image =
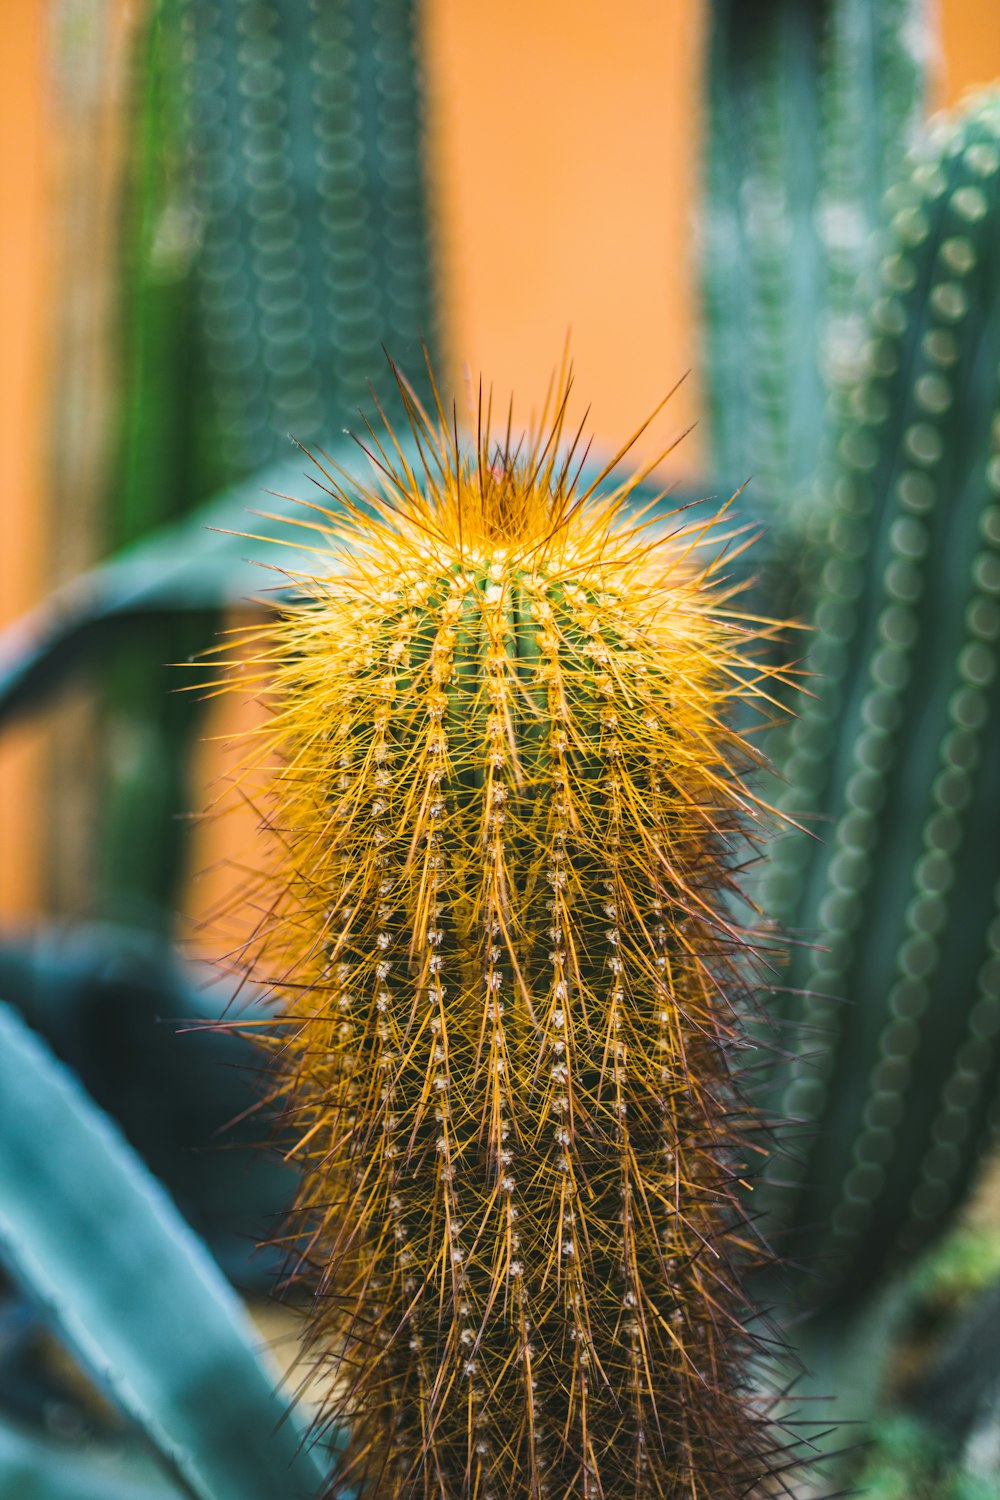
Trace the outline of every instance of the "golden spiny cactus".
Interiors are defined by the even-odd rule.
[[[325,556],[297,605],[245,661],[237,682],[266,679],[273,711],[264,736],[271,780],[267,818],[281,850],[255,967],[286,999],[273,1041],[302,1184],[294,1239],[315,1280],[311,1351],[338,1375],[325,1419],[350,1426],[339,1477],[381,1497],[725,1497],[745,1494],[776,1463],[774,1430],[749,1368],[762,1347],[749,1333],[741,1275],[753,1243],[735,1191],[755,1123],[733,1080],[751,993],[752,949],[731,902],[744,825],[758,810],[736,769],[754,757],[730,722],[737,703],[766,696],[766,673],[748,666],[748,642],[762,633],[727,607],[731,591],[719,580],[720,527],[629,513],[636,477],[608,494],[580,488],[561,449],[565,391],[553,424],[522,453],[484,433],[471,451],[408,403],[423,469],[416,474],[391,434],[373,448],[381,486],[360,496],[328,474],[336,505],[319,518]]]

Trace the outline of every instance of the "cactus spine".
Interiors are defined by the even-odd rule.
[[[757,630],[734,612],[719,572],[719,528],[628,518],[632,480],[603,495],[577,487],[559,450],[565,408],[526,453],[484,435],[468,456],[441,426],[409,408],[426,469],[417,477],[400,447],[374,440],[383,491],[353,497],[329,475],[336,508],[320,514],[321,572],[302,583],[307,596],[245,661],[240,683],[261,672],[274,702],[263,758],[274,768],[268,817],[282,853],[256,967],[288,998],[274,1040],[303,1183],[295,1245],[316,1278],[311,1349],[338,1377],[327,1418],[352,1427],[339,1478],[378,1495],[735,1497],[777,1464],[775,1431],[759,1383],[766,1342],[750,1333],[740,1274],[754,1244],[735,1189],[755,1122],[734,1080],[754,955],[731,905],[745,822],[760,811],[736,771],[755,756],[727,722],[734,701],[767,697],[747,655]]]

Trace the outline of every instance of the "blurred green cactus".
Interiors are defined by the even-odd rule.
[[[414,0],[271,0],[248,6],[240,0],[160,0],[178,44],[178,71],[191,164],[189,204],[199,231],[195,267],[199,324],[208,366],[204,396],[218,414],[220,437],[230,468],[244,473],[284,454],[289,432],[300,442],[326,441],[354,417],[372,391],[391,410],[398,396],[381,349],[412,363],[421,397],[431,395],[421,376],[421,339],[435,349],[437,318],[425,197],[424,129]]]
[[[424,190],[422,107],[413,0],[330,0],[326,3],[154,0],[142,25],[138,64],[137,120],[126,194],[123,323],[124,392],[117,469],[108,496],[108,541],[119,549],[192,508],[218,487],[286,454],[293,438],[329,445],[373,391],[390,409],[396,393],[381,348],[419,365],[420,339],[434,345],[437,321]],[[187,870],[190,747],[201,719],[193,697],[170,692],[177,675],[161,664],[186,659],[209,640],[214,627],[208,616],[190,620],[166,619],[158,632],[117,655],[109,693],[104,794],[99,808],[100,914],[169,928]]]
[[[998,420],[1000,297],[997,99],[989,95],[927,131],[920,123],[932,37],[926,0],[838,0],[812,7],[771,0],[752,7],[716,0],[709,53],[709,125],[704,257],[707,369],[715,464],[753,472],[759,510],[770,515],[788,571],[767,584],[780,590],[780,613],[800,613],[816,630],[807,660],[813,696],[768,746],[785,783],[780,804],[811,831],[785,836],[765,873],[758,899],[791,938],[783,1012],[803,1028],[792,1066],[772,1075],[772,1105],[802,1122],[794,1147],[772,1157],[763,1203],[788,1232],[787,1249],[815,1266],[824,1296],[855,1297],[932,1234],[960,1198],[997,1124],[1000,1071],[1000,749],[995,650],[1000,628],[1000,426]]]
[[[998,1121],[1000,1002],[1000,703],[997,672],[1000,630],[1000,97],[990,93],[937,124],[887,200],[891,217],[868,327],[863,377],[854,390],[829,477],[829,504],[812,518],[808,560],[816,634],[808,659],[814,693],[788,736],[784,806],[810,818],[817,838],[789,837],[779,845],[763,888],[764,907],[798,938],[786,980],[798,997],[787,1008],[806,1020],[801,1055],[779,1090],[783,1107],[819,1131],[802,1133],[794,1159],[774,1160],[771,1176],[803,1185],[777,1195],[800,1252],[823,1251],[827,1287],[857,1294],[895,1256],[914,1252],[959,1199]]]
[[[830,0],[818,5],[797,0],[712,0],[709,38],[706,191],[702,214],[701,272],[704,295],[704,343],[712,456],[717,473],[754,475],[755,506],[779,527],[787,527],[795,510],[812,506],[818,492],[817,458],[825,444],[831,414],[855,379],[862,340],[865,275],[872,263],[873,232],[880,228],[882,191],[894,180],[923,105],[931,36],[927,0]]]

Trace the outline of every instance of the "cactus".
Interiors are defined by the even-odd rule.
[[[434,335],[437,321],[423,185],[421,99],[412,0],[267,0],[248,6],[240,1],[154,0],[146,9],[135,75],[140,79],[127,200],[123,400],[118,459],[107,498],[108,542],[120,547],[191,507],[224,484],[287,455],[289,430],[302,440],[330,442],[374,386],[384,402],[392,397],[381,345],[406,353]],[[186,774],[197,718],[194,699],[173,694],[165,661],[183,660],[213,638],[213,620],[166,621],[159,636],[123,651],[110,678],[107,755],[99,810],[100,910],[118,918],[170,926],[187,870],[190,794]]]
[[[708,61],[708,139],[702,257],[705,316],[705,358],[713,462],[717,472],[754,475],[755,503],[780,527],[794,527],[817,499],[817,457],[835,414],[856,376],[874,232],[881,227],[881,195],[895,178],[921,113],[929,48],[927,0],[832,0],[807,6],[794,0],[713,0]]]
[[[422,104],[413,0],[266,0],[248,7],[239,0],[159,0],[180,36],[180,80],[186,95],[191,159],[191,205],[200,229],[196,271],[200,324],[209,366],[205,403],[219,414],[221,446],[230,467],[244,474],[284,455],[288,431],[304,442],[326,441],[367,401],[371,384],[384,405],[396,397],[381,350],[388,345],[402,357],[419,354],[421,337],[434,342],[437,318],[424,187]]]
[[[996,661],[1000,628],[1000,271],[995,250],[1000,211],[1000,97],[993,92],[936,125],[910,173],[889,195],[892,223],[869,327],[866,376],[851,399],[852,416],[841,436],[828,513],[817,516],[813,548],[816,692],[791,732],[786,807],[811,815],[822,841],[792,837],[780,843],[761,899],[766,909],[816,945],[798,948],[787,977],[792,990],[812,992],[804,1008],[812,1039],[779,1090],[787,1112],[820,1127],[790,1161],[775,1161],[773,1176],[809,1185],[777,1196],[804,1255],[822,1239],[827,1294],[858,1297],[890,1262],[918,1250],[959,1200],[998,1122],[1000,997],[1000,704]]]
[[[629,515],[633,478],[604,493],[577,485],[559,448],[566,408],[528,448],[492,442],[488,418],[473,453],[408,403],[426,465],[418,478],[393,440],[371,448],[385,488],[358,496],[327,473],[335,508],[320,513],[317,575],[297,580],[308,598],[246,651],[235,685],[264,682],[274,710],[262,749],[269,823],[279,851],[253,967],[286,998],[273,1045],[303,1184],[291,1241],[316,1285],[310,1351],[337,1374],[322,1421],[347,1419],[353,1434],[337,1481],[392,1495],[738,1496],[790,1457],[775,1428],[763,1370],[775,1354],[766,1325],[748,1309],[742,1278],[758,1249],[734,1181],[751,1170],[759,1118],[743,1100],[737,1070],[759,955],[731,906],[747,821],[757,828],[762,810],[737,773],[758,757],[727,722],[735,704],[767,704],[769,676],[752,668],[753,639],[769,633],[737,614],[721,570],[721,526]]]
[[[121,392],[115,461],[107,477],[103,519],[106,545],[119,550],[186,513],[224,481],[208,403],[202,398],[207,372],[194,318],[195,222],[183,173],[183,134],[178,82],[178,39],[167,15],[167,0],[149,5],[138,28],[134,69],[142,84],[133,103],[128,168],[122,205]],[[170,661],[183,660],[215,633],[216,618],[207,613],[201,618],[164,617],[150,639],[130,640],[106,671],[101,784],[94,794],[94,872],[80,870],[72,860],[62,862],[76,884],[71,905],[166,928],[172,924],[185,869],[190,820],[181,815],[190,808],[189,757],[201,723],[200,706],[190,696],[173,694]],[[68,781],[79,797],[79,751],[69,751]]]

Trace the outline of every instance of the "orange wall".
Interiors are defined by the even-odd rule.
[[[491,375],[499,392],[517,391],[525,414],[541,403],[551,369],[570,330],[580,394],[593,404],[593,424],[604,442],[621,440],[696,360],[692,239],[699,128],[698,67],[707,0],[544,0],[508,0],[500,7],[483,0],[425,0],[426,61],[431,109],[431,161],[441,243],[452,383],[459,389],[464,365]],[[934,103],[951,104],[972,86],[1000,77],[1000,5],[994,0],[936,0],[943,54]],[[697,380],[689,379],[642,448],[647,453],[698,416]],[[670,461],[674,470],[695,472],[701,448],[695,432]]]
[[[460,380],[462,363],[492,379],[504,398],[515,389],[525,418],[542,402],[548,378],[570,331],[580,400],[593,403],[593,426],[605,443],[624,440],[691,365],[694,349],[691,212],[698,152],[697,59],[704,7],[700,0],[544,0],[504,0],[427,0],[425,8],[432,175],[436,198],[453,380]],[[688,381],[643,447],[648,453],[695,419],[696,382]],[[678,460],[689,471],[697,465],[698,442],[688,438]]]
[[[42,587],[46,508],[45,467],[48,373],[46,363],[49,295],[51,134],[46,71],[48,6],[44,0],[6,0],[0,21],[0,54],[3,58],[3,86],[0,90],[0,166],[3,188],[0,198],[0,504],[0,629],[35,603]],[[38,908],[41,862],[33,833],[33,810],[38,792],[39,732],[21,729],[0,740],[0,912],[18,917]]]
[[[492,377],[500,394],[517,389],[523,416],[539,404],[568,330],[572,335],[580,397],[593,402],[593,425],[606,443],[624,438],[695,359],[691,230],[698,129],[697,63],[706,0],[423,0],[431,131],[431,177],[440,235],[450,378],[457,383],[463,363]],[[5,86],[0,91],[0,329],[0,437],[3,533],[0,537],[0,623],[25,609],[41,591],[46,556],[49,299],[53,243],[59,218],[52,190],[53,130],[48,106],[51,0],[1,0],[0,21]],[[41,868],[34,849],[32,806],[37,796],[37,735],[18,734],[0,743],[0,916],[19,916],[38,909]],[[1000,75],[1000,9],[993,0],[939,0],[945,55],[941,97],[952,101],[969,85]],[[697,415],[697,386],[688,381],[643,448],[650,453]],[[697,433],[686,441],[672,466],[692,471],[699,453]]]
[[[968,89],[995,81],[1000,77],[1000,7],[995,0],[939,0],[939,8],[943,59],[942,76],[943,104],[953,103]]]

